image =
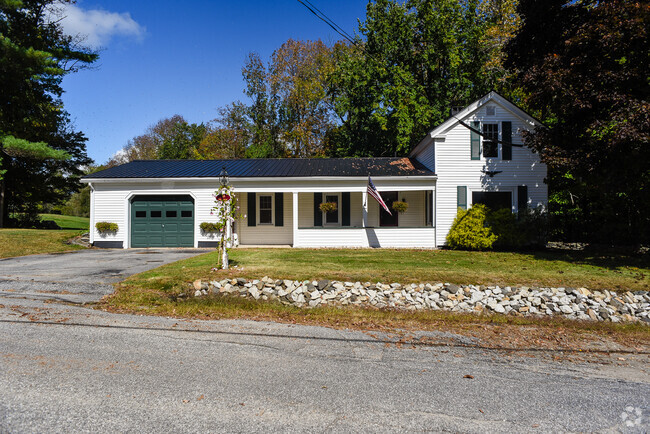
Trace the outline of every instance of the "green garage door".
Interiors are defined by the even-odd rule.
[[[194,203],[192,197],[188,195],[173,195],[166,196],[146,195],[134,197],[131,202],[131,247],[194,247]]]

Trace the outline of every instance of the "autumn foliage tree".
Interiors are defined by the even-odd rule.
[[[106,165],[112,166],[136,160],[159,159],[187,159],[193,157],[195,151],[199,146],[206,134],[207,130],[204,124],[190,124],[181,115],[175,115],[169,118],[162,119],[155,124],[148,127],[145,133],[130,140],[124,148],[116,153]]]

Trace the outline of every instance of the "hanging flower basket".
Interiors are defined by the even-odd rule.
[[[324,202],[319,205],[319,209],[323,212],[325,213],[329,213],[337,211],[337,206],[336,202]]]
[[[405,202],[399,201],[394,201],[392,205],[392,209],[397,212],[401,214],[402,214],[407,211],[409,205]]]

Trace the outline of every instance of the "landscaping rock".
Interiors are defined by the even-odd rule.
[[[619,322],[640,322],[650,325],[650,296],[648,291],[623,292],[619,293],[612,291],[592,291],[586,288],[550,288],[499,286],[458,285],[447,283],[412,283],[404,285],[398,283],[344,282],[332,280],[307,281],[275,280],[265,276],[259,280],[250,280],[238,278],[219,281],[203,282],[198,278],[191,285],[197,298],[212,292],[247,297],[257,300],[278,300],[282,303],[308,307],[315,307],[323,304],[344,305],[354,304],[378,308],[387,308],[407,310],[442,309],[457,312],[480,313],[485,311],[499,314],[524,315],[559,315],[572,319]]]

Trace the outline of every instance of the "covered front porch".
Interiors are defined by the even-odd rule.
[[[372,180],[392,212],[392,217],[367,193],[367,178],[338,180],[304,180],[300,186],[280,183],[263,187],[233,184],[238,195],[241,214],[234,227],[240,245],[287,245],[311,248],[328,247],[379,248],[435,248],[435,179],[403,177],[378,178]],[[392,210],[391,205],[395,201],[405,202],[409,207],[402,214]],[[320,204],[325,202],[336,203],[336,211],[324,212],[320,209]]]

